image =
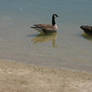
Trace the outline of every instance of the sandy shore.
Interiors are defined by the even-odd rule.
[[[92,92],[92,74],[85,73],[79,72],[75,72],[68,70],[63,70],[49,69],[41,67],[39,67],[31,65],[24,64],[20,63],[12,62],[11,61],[7,62],[6,60],[0,60],[0,92]]]

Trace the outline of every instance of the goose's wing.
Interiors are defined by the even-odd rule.
[[[84,25],[83,25],[79,27],[82,28],[80,29],[92,31],[92,26]]]
[[[38,28],[44,30],[56,30],[53,28],[55,27],[49,24],[36,24],[31,27],[33,28]]]

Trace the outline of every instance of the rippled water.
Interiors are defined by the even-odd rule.
[[[80,25],[85,24],[92,25],[92,0],[0,0],[0,58],[2,59],[6,59],[20,61],[22,62],[34,64],[49,67],[62,68],[79,69],[77,70],[90,71],[91,73],[92,67],[92,38],[86,36],[82,36],[83,32],[80,28]],[[59,25],[59,29],[57,33],[52,35],[44,35],[30,28],[31,25],[38,23],[51,23],[51,17],[52,13],[57,13],[60,17],[56,20],[58,25]]]

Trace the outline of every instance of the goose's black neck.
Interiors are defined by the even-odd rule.
[[[55,17],[56,16],[52,15],[52,25],[54,26],[56,24],[55,21]]]

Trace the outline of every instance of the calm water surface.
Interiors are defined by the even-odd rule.
[[[92,72],[92,38],[87,37],[83,36],[83,32],[80,28],[81,23],[82,24],[87,24],[92,25],[92,0],[0,0],[0,58],[3,59],[14,60],[32,64],[49,67],[60,68],[67,68],[71,69],[87,71]],[[30,28],[30,26],[36,23],[51,23],[51,14],[53,13],[57,13],[60,17],[56,20],[59,27],[57,34],[49,35],[43,35],[36,31]]]

